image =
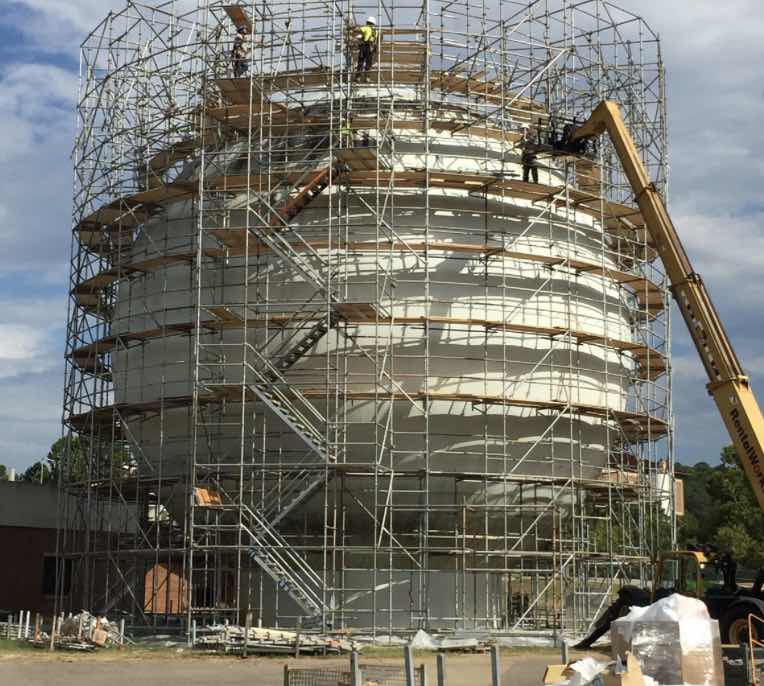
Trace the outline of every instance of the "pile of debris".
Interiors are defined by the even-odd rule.
[[[693,684],[705,686],[724,686],[724,681],[721,644],[718,622],[710,618],[707,607],[703,601],[677,594],[673,594],[646,607],[632,607],[628,615],[613,622],[610,631],[613,655],[621,655],[630,650],[639,661],[644,672],[660,684]]]
[[[671,685],[724,686],[724,678],[720,636],[718,622],[710,618],[707,607],[702,601],[674,593],[646,607],[632,607],[627,615],[614,621],[610,628],[613,662],[602,662],[589,658],[564,665],[548,665],[543,684],[558,686],[667,686]]]
[[[104,616],[93,615],[83,609],[79,614],[57,617],[53,619],[52,635],[42,630],[41,622],[37,621],[34,630],[34,638],[29,640],[37,647],[51,647],[55,649],[88,652],[101,648],[112,646],[122,646],[129,641],[124,634],[124,620],[118,624],[111,622]]]
[[[104,647],[108,645],[122,645],[124,641],[124,630],[122,626],[111,622],[105,616],[95,616],[83,610],[78,615],[71,615],[59,625],[58,634],[58,640],[62,642],[73,641],[87,641],[98,647]]]
[[[598,686],[657,686],[652,678],[642,673],[639,662],[631,653],[627,652],[623,660],[619,658],[612,662],[600,662],[592,658],[588,658],[565,665],[549,665],[546,670],[543,681],[546,686],[584,686],[589,683]]]
[[[192,634],[192,644],[195,649],[211,652],[240,653],[249,653],[305,655],[337,655],[360,650],[357,643],[345,639],[327,635],[258,628],[245,628],[237,625],[217,624],[201,628],[194,627]]]
[[[412,638],[410,645],[414,650],[425,650],[445,652],[445,651],[464,652],[484,652],[487,648],[487,644],[479,641],[475,638],[463,638],[446,636],[442,637],[434,636],[420,629]]]

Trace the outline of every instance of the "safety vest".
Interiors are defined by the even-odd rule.
[[[373,26],[367,25],[363,25],[360,29],[361,36],[364,43],[370,43],[376,41],[376,32]]]

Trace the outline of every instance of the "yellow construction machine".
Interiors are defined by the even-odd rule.
[[[764,509],[764,419],[749,383],[700,276],[694,271],[659,192],[651,181],[634,142],[620,113],[617,103],[604,101],[594,111],[588,121],[571,133],[566,144],[574,147],[586,139],[608,133],[631,186],[652,244],[663,262],[673,296],[677,303],[708,375],[707,389],[714,399],[761,508]],[[763,573],[749,590],[738,588],[735,579],[735,566],[729,555],[712,558],[704,552],[692,551],[663,552],[657,559],[652,592],[627,586],[619,592],[619,599],[600,617],[592,634],[578,645],[587,648],[609,628],[610,622],[626,611],[630,605],[643,605],[671,592],[678,592],[705,600],[712,617],[719,620],[724,643],[738,643],[748,636],[747,619],[750,612],[764,617]],[[708,583],[711,576],[720,572],[724,579],[718,584]]]

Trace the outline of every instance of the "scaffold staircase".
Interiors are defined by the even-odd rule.
[[[249,543],[248,556],[311,618],[319,620],[333,610],[324,602],[322,579],[279,531],[278,527],[284,519],[323,486],[329,474],[327,467],[338,461],[324,433],[328,421],[300,391],[283,376],[342,320],[341,307],[346,304],[327,284],[328,265],[325,259],[296,229],[294,222],[307,207],[350,168],[347,162],[331,158],[322,169],[308,171],[295,180],[286,201],[278,207],[271,207],[268,196],[262,194],[250,207],[259,220],[250,228],[258,240],[278,258],[297,269],[325,300],[321,312],[316,312],[309,303],[293,313],[280,327],[279,337],[291,326],[293,330],[286,341],[274,346],[272,340],[259,348],[248,345],[245,392],[255,397],[287,426],[307,447],[306,455],[281,472],[282,478],[265,492],[254,507],[240,502],[220,503],[223,509],[238,513],[241,532]],[[239,393],[238,387],[226,386],[233,398]],[[315,146],[304,160],[305,166],[315,151]]]
[[[288,594],[313,622],[319,622],[332,608],[323,601],[323,583],[321,578],[305,559],[294,550],[294,546],[283,536],[265,516],[241,502],[235,502],[217,483],[215,488],[195,487],[195,499],[197,506],[227,516],[227,524],[217,524],[212,527],[197,524],[196,528],[203,531],[211,528],[235,530],[241,534],[249,556],[275,583],[278,589]],[[238,521],[230,523],[234,516]]]
[[[255,225],[251,228],[260,241],[282,260],[295,266],[310,283],[320,284],[322,280],[321,268],[325,267],[325,261],[310,243],[294,230],[292,223],[299,214],[328,187],[332,177],[341,173],[341,166],[332,160],[326,167],[313,174],[299,191],[278,208],[272,207],[264,197],[260,196],[258,200],[264,207],[268,216],[267,222],[262,226]],[[301,186],[307,175],[303,175],[292,185],[292,190]],[[300,251],[285,237],[286,233],[297,239]],[[319,271],[312,265],[319,264]],[[263,217],[259,213],[255,211],[256,216]]]
[[[330,183],[332,172],[338,177],[341,173],[341,167],[336,163],[332,163],[312,176],[301,190],[293,197],[288,199],[284,206],[276,210],[270,221],[270,226],[277,228],[288,228],[291,221],[298,215],[316,198],[323,193]]]
[[[322,463],[333,463],[337,460],[330,452],[325,438],[315,423],[322,425],[326,423],[326,419],[298,389],[288,383],[277,368],[261,353],[253,346],[247,346],[259,363],[257,366],[246,362],[247,373],[252,375],[253,380],[246,385],[249,390],[300,437],[309,449],[319,457]]]
[[[242,531],[249,535],[251,542],[249,557],[259,565],[274,581],[279,589],[288,594],[313,620],[318,620],[332,609],[323,601],[323,586],[322,579],[304,558],[294,551],[292,544],[283,536],[264,518],[245,506],[241,510],[249,519],[248,525],[241,522]]]
[[[339,315],[333,311],[328,318],[324,317],[309,330],[298,342],[284,354],[277,359],[273,366],[280,372],[284,372],[290,368],[305,355],[332,329],[336,327],[339,322]]]
[[[319,315],[318,322],[315,311],[297,311],[280,327],[282,332],[294,323],[295,331],[274,350],[267,342],[261,349],[248,345],[248,361],[244,362],[248,379],[244,391],[257,399],[284,423],[308,447],[308,457],[288,472],[290,478],[273,487],[263,498],[257,509],[261,520],[260,530],[272,529],[267,535],[276,536],[275,528],[291,511],[316,491],[326,480],[326,465],[336,462],[322,430],[327,424],[326,419],[305,397],[284,378],[283,374],[308,353],[327,333],[338,325],[340,318],[334,310]],[[280,234],[292,231],[290,223],[317,197],[328,187],[332,173],[340,173],[339,165],[330,162],[325,168],[313,173],[304,184],[305,174],[292,187],[301,189],[277,209],[270,208],[265,199],[260,198],[271,214],[266,228],[256,231],[258,238],[283,259],[297,266],[311,283],[319,284],[320,275],[304,257]],[[210,391],[232,398],[239,394],[238,390],[224,383],[220,385],[213,382],[206,384]]]

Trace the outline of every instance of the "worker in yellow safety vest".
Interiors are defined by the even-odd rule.
[[[365,25],[361,27],[357,38],[359,41],[359,49],[357,71],[360,75],[369,71],[372,65],[376,48],[377,39],[376,20],[374,16],[369,16]]]
[[[354,136],[352,122],[349,116],[344,121],[343,125],[340,128],[340,143],[341,147],[352,148],[354,141]]]

